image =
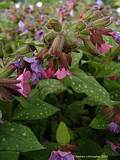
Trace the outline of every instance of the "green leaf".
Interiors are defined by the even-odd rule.
[[[74,52],[72,52],[72,61],[71,68],[78,66],[79,62],[81,59],[83,55],[82,51],[78,52],[80,53]]]
[[[18,106],[14,114],[13,119],[18,120],[31,120],[42,119],[47,118],[52,115],[56,113],[58,110],[59,112],[59,109],[52,105],[45,102],[39,99],[41,98],[37,97],[33,97],[27,100],[21,97],[22,98],[18,97],[20,98],[17,97],[18,102],[19,101],[21,105]]]
[[[24,152],[38,150],[44,149],[44,148],[39,142],[31,130],[27,127],[26,126],[15,123],[3,122],[5,123],[0,126],[0,150],[11,151]]]
[[[56,135],[57,142],[60,144],[69,144],[70,142],[70,135],[67,127],[65,123],[64,122],[60,122],[60,123],[57,130]]]
[[[0,151],[0,160],[18,160],[19,156],[19,153],[18,152],[4,151]]]
[[[53,79],[48,79],[50,80],[41,80],[39,84],[38,85],[39,92],[41,99],[45,99],[45,97],[49,94],[55,93],[58,94],[68,89],[63,85],[63,83],[61,81]]]
[[[112,62],[111,63],[103,65],[102,66],[101,70],[97,75],[97,77],[108,77],[113,75],[116,74],[120,75],[120,63]]]
[[[90,128],[91,127],[95,129],[106,129],[108,124],[108,121],[105,115],[102,114],[98,114],[92,121],[90,124]]]
[[[98,144],[91,140],[89,139],[84,138],[80,139],[78,142],[77,140],[78,148],[78,155],[86,156],[90,155],[89,156],[93,156],[100,155],[102,150],[100,146]],[[93,160],[93,157],[91,157],[91,159],[89,160]]]
[[[63,82],[64,82],[65,85],[72,88],[75,92],[80,93],[84,93],[92,100],[101,104],[104,104],[110,106],[111,104],[111,102],[109,94],[105,89],[105,88],[100,85],[94,78],[95,77],[89,76],[82,71],[78,70],[77,72],[75,71],[74,70],[74,75],[69,77],[66,77]]]

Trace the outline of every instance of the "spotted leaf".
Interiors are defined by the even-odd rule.
[[[17,100],[20,102],[21,106],[20,104],[19,107],[18,106],[14,114],[14,119],[17,120],[31,120],[42,119],[47,118],[52,115],[56,113],[58,110],[59,112],[59,109],[52,105],[45,102],[41,100],[37,97],[33,97],[33,98],[27,100],[23,98],[18,98],[17,96]]]
[[[0,126],[0,150],[11,151],[25,152],[30,151],[39,150],[44,148],[39,142],[31,130],[27,127],[26,126],[15,123],[3,122],[5,123]]]
[[[100,85],[95,79],[94,77],[90,76],[89,76],[82,71],[78,70],[80,71],[75,72],[74,70],[74,75],[73,75],[69,77],[65,78],[64,83],[67,86],[72,88],[75,92],[80,93],[84,93],[92,100],[99,103],[110,106],[111,104],[111,102],[109,94],[105,89],[105,88]]]

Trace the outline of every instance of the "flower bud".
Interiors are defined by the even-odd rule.
[[[54,40],[50,49],[50,53],[55,56],[59,56],[63,49],[64,43],[64,38],[65,40],[64,33],[63,32],[59,34]]]
[[[45,42],[46,47],[48,47],[48,48],[52,45],[53,41],[57,35],[58,34],[53,31],[49,32],[49,33],[45,35],[44,40],[44,44]]]
[[[99,55],[100,53],[99,52],[92,43],[91,41],[84,41],[84,44],[86,48],[91,54],[95,55]]]
[[[93,18],[97,18],[98,16],[98,14],[99,16],[101,12],[99,10],[94,12],[91,10],[90,10],[85,14],[84,19],[86,21],[87,21]]]
[[[0,71],[0,78],[4,78],[9,76],[16,70],[16,66],[14,64],[10,64],[10,65],[5,67],[4,69]]]
[[[104,27],[108,25],[109,23],[110,25],[110,17],[105,17],[94,21],[92,24],[93,27],[95,28],[100,27]]]
[[[60,32],[62,30],[62,26],[58,20],[54,19],[50,19],[47,24],[48,25],[46,25],[48,29],[52,29],[57,32]]]

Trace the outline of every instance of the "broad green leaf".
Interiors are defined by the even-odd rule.
[[[14,114],[14,117],[12,117],[16,120],[31,120],[42,119],[47,118],[52,115],[56,113],[58,110],[59,112],[59,109],[52,105],[45,102],[39,99],[41,98],[37,97],[33,97],[29,99],[19,98],[17,96],[17,99],[20,103],[21,105],[18,106]]]
[[[111,102],[109,94],[105,89],[105,88],[100,85],[95,79],[94,77],[90,76],[89,76],[85,73],[84,72],[79,70],[78,72],[74,71],[74,75],[70,76],[71,77],[66,77],[63,82],[64,82],[65,85],[72,88],[75,92],[80,93],[84,93],[92,100],[99,103],[104,104],[109,106],[110,104],[111,106]]]
[[[112,62],[104,65],[102,65],[102,69],[101,70],[97,75],[97,77],[108,77],[113,75],[116,74],[120,75],[120,63]]]
[[[56,135],[57,142],[60,144],[69,144],[70,142],[70,135],[67,127],[65,123],[64,122],[60,122],[60,123],[57,130]]]
[[[37,151],[25,153],[26,160],[27,159],[29,159],[32,160],[30,159],[35,160],[48,160],[52,151],[55,150],[57,150],[59,148],[58,144],[54,143],[49,143],[51,142],[47,143],[44,150]]]
[[[18,152],[4,151],[0,151],[0,160],[18,160],[19,156],[19,153]]]
[[[102,114],[98,114],[92,121],[90,124],[90,128],[91,127],[95,129],[106,129],[108,124],[108,121],[105,115]]]
[[[10,151],[23,152],[38,150],[44,149],[44,148],[39,142],[31,130],[27,127],[26,126],[15,123],[3,122],[5,123],[0,126],[0,150]]]
[[[91,140],[86,138],[84,138],[80,139],[78,142],[77,140],[78,148],[78,155],[86,156],[90,155],[88,156],[95,156],[103,154],[101,153],[102,149],[101,148],[98,144]],[[93,157],[89,158],[91,157],[88,158],[91,160],[93,160]]]
[[[39,92],[41,99],[43,99],[49,94],[55,93],[58,94],[68,89],[63,85],[63,83],[58,80],[54,79],[50,79],[48,80],[41,80],[38,85]]]

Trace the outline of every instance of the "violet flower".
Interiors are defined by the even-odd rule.
[[[52,151],[51,155],[49,159],[50,160],[75,160],[74,156],[70,153],[72,152],[64,152],[59,150],[57,151]]]
[[[115,32],[115,35],[114,33],[113,38],[116,42],[116,43],[120,44],[120,32]]]
[[[27,29],[24,22],[23,21],[19,21],[18,25],[19,29],[19,31],[25,34],[29,31]]]
[[[38,41],[42,40],[44,33],[45,32],[41,29],[39,30],[35,33],[35,40]]]
[[[117,152],[117,149],[119,149],[119,147],[110,141],[109,142],[107,139],[106,144],[110,144],[112,151]]]
[[[30,77],[31,79],[31,75],[30,71],[26,71],[24,70],[22,74],[16,79],[21,81],[19,82],[21,83],[19,83],[15,85],[21,89],[17,89],[18,92],[22,94],[20,95],[24,95],[22,96],[27,97],[29,93],[31,90],[29,83]]]
[[[103,1],[101,0],[96,0],[96,4],[99,9],[101,9],[104,5]]]
[[[109,130],[114,133],[117,133],[117,135],[119,131],[119,127],[117,123],[113,122],[111,122],[108,126]]]
[[[40,61],[37,59],[36,58],[36,57],[29,58],[25,57],[22,59],[26,62],[30,63],[30,66],[32,74],[31,79],[33,84],[35,84],[41,79],[44,77],[45,72],[41,64],[40,65]]]

